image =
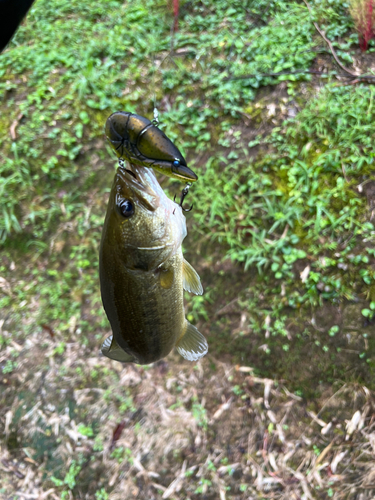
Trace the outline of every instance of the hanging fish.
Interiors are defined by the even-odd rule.
[[[169,354],[173,347],[186,359],[194,361],[207,354],[208,346],[203,335],[185,319],[183,300],[183,289],[201,295],[203,290],[198,274],[183,257],[181,245],[187,233],[185,217],[180,206],[168,198],[160,186],[152,169],[144,168],[133,163],[130,170],[120,166],[116,172],[109,200],[100,247],[100,281],[102,301],[113,332],[102,344],[102,354],[117,361],[147,364],[157,361]]]
[[[152,167],[156,170],[170,177],[180,180],[190,182],[196,181],[198,177],[191,169],[187,167],[186,161],[179,150],[167,136],[152,122],[148,119],[139,115],[128,112],[120,112],[122,111],[111,114],[106,122],[105,131],[106,136],[111,146],[119,158],[126,160],[133,165],[138,165],[148,167]]]

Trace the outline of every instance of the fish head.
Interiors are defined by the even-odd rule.
[[[110,196],[105,225],[105,244],[110,245],[112,251],[121,261],[122,265],[129,269],[150,270],[158,267],[175,251],[181,246],[182,241],[186,235],[186,221],[180,207],[166,196],[159,184],[152,169],[132,165],[131,170],[119,167],[116,173]]]

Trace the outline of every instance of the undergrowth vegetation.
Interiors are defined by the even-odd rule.
[[[1,268],[5,278],[12,280],[12,261],[23,262],[24,275],[1,300],[2,309],[16,302],[23,305],[11,314],[30,315],[38,325],[52,322],[60,332],[98,330],[106,324],[100,304],[97,282],[97,254],[106,196],[115,163],[103,139],[103,122],[113,110],[124,109],[151,116],[155,101],[164,131],[177,143],[201,178],[192,191],[196,199],[189,247],[199,240],[222,245],[221,255],[243,264],[246,271],[253,265],[270,280],[265,289],[272,296],[284,289],[282,303],[295,309],[306,303],[316,305],[326,299],[369,301],[362,308],[371,320],[375,296],[374,274],[369,264],[373,259],[373,226],[362,186],[371,185],[373,154],[371,146],[374,131],[373,90],[365,86],[350,87],[332,82],[323,87],[310,83],[308,71],[320,50],[308,8],[297,3],[257,2],[251,5],[199,2],[182,8],[179,32],[170,39],[170,14],[160,1],[127,4],[112,0],[92,8],[84,2],[60,2],[55,6],[40,0],[6,52],[0,57],[1,90],[3,97],[1,127],[1,210],[0,229],[6,260]],[[313,4],[314,19],[324,18],[334,45],[350,60],[351,26],[340,2],[323,1]],[[196,316],[205,317],[208,300],[191,299]],[[170,184],[171,193],[181,188],[175,183]],[[271,307],[271,317],[280,315]],[[292,75],[274,74],[291,70]],[[261,92],[268,87],[270,98]],[[38,308],[29,307],[36,300]],[[26,329],[34,327],[28,320]]]
[[[258,375],[286,379],[298,398],[315,396],[327,381],[360,381],[373,386],[374,344],[370,334],[374,324],[375,296],[373,199],[375,190],[373,138],[375,134],[374,90],[367,84],[347,85],[335,77],[339,72],[312,22],[318,22],[345,65],[358,64],[357,37],[346,3],[338,0],[311,0],[311,11],[301,2],[197,0],[180,4],[179,30],[171,38],[172,15],[162,0],[102,0],[94,4],[86,0],[38,0],[7,50],[0,57],[0,236],[1,240],[0,307],[3,319],[0,325],[0,371],[7,382],[18,375],[25,356],[41,355],[38,369],[63,380],[62,392],[84,391],[87,386],[104,392],[103,398],[119,418],[135,419],[143,399],[114,389],[120,380],[115,368],[96,359],[99,345],[109,327],[101,306],[98,279],[98,249],[107,200],[116,162],[102,135],[105,119],[116,110],[131,111],[152,118],[154,105],[158,108],[161,128],[174,140],[199,178],[188,194],[195,207],[187,217],[189,234],[183,245],[189,260],[202,276],[205,293],[202,297],[187,297],[187,315],[208,337],[210,351],[209,372],[216,359],[254,366]],[[202,466],[193,486],[185,486],[192,500],[216,486],[215,498],[231,485],[239,498],[244,498],[250,480],[245,468],[243,483],[229,475],[225,485],[219,472],[226,464],[224,456]],[[176,419],[190,418],[192,432],[206,442],[214,443],[205,406],[191,393],[186,399],[164,395]],[[77,408],[82,425],[71,424],[75,410],[69,407],[69,420],[63,403],[51,412],[64,413],[78,448],[84,435],[94,452],[101,453],[106,436],[98,413],[90,425],[90,413]],[[67,499],[77,491],[76,478],[88,463],[81,448],[65,468],[60,462],[46,484]],[[111,452],[111,464],[120,462],[134,469],[140,461],[125,443]],[[265,499],[278,487],[287,495],[289,486],[259,481]],[[181,190],[182,184],[162,178],[162,185],[171,196]],[[231,390],[241,404],[246,391],[234,383]],[[50,446],[52,428],[46,419],[44,447]],[[94,498],[107,499],[107,485],[99,485]],[[34,378],[30,391],[38,391],[39,378]],[[52,466],[55,460],[50,453],[45,460]],[[42,460],[42,456],[30,454],[32,460]],[[86,366],[78,354],[91,361]],[[332,498],[335,487],[327,483]],[[252,436],[251,444],[263,438]],[[369,55],[375,51],[370,41]]]
[[[250,5],[200,2],[182,7],[179,32],[172,39],[169,32],[171,17],[161,0],[129,4],[111,0],[92,8],[84,2],[60,2],[55,5],[40,0],[6,52],[0,57],[1,90],[3,97],[1,127],[1,232],[5,258],[1,270],[8,285],[0,307],[22,304],[11,311],[15,322],[30,314],[19,334],[34,328],[34,324],[51,324],[61,332],[85,332],[81,342],[88,342],[87,332],[96,332],[98,339],[107,323],[101,310],[97,279],[97,254],[106,199],[115,162],[103,138],[103,125],[108,114],[120,108],[151,116],[155,102],[161,118],[161,127],[177,143],[201,178],[192,191],[195,203],[188,246],[219,243],[221,259],[229,258],[259,272],[268,306],[259,303],[255,310],[265,311],[260,326],[268,316],[279,322],[280,304],[293,308],[347,299],[363,302],[363,320],[372,318],[375,301],[375,278],[372,270],[374,229],[364,188],[371,186],[373,154],[371,145],[374,132],[373,92],[371,87],[312,83],[308,71],[321,50],[308,8],[302,4],[258,1]],[[313,19],[322,20],[341,58],[351,61],[352,27],[341,3],[327,0],[313,3]],[[208,318],[206,308],[216,300],[215,289],[209,286],[205,297],[188,299],[195,318]],[[12,282],[13,268],[21,262],[24,275]],[[171,182],[167,188],[172,194],[181,187]]]

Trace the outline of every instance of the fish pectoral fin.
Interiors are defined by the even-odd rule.
[[[160,285],[165,289],[170,289],[173,284],[174,276],[174,272],[173,268],[169,268],[171,269],[162,270],[160,273]]]
[[[203,295],[203,288],[198,274],[192,266],[184,259],[183,262],[183,288],[189,292],[191,292],[197,295]]]
[[[208,345],[206,340],[204,336],[198,331],[196,327],[187,322],[187,327],[185,333],[181,339],[177,342],[176,347],[177,350],[181,356],[190,361],[195,361],[201,358],[207,353],[208,349]]]
[[[107,337],[103,343],[101,349],[102,354],[111,359],[122,362],[134,362],[136,361],[133,356],[129,354],[120,347],[117,343],[112,335]]]

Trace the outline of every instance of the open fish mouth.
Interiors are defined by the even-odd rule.
[[[131,175],[136,179],[137,179],[137,178],[135,174],[132,170],[128,169],[125,168],[125,172],[126,172]]]
[[[121,165],[117,171],[117,189],[116,198],[117,204],[121,204],[121,200],[127,199],[131,199],[140,204],[148,210],[155,211],[159,205],[159,195],[154,189],[152,174],[150,177],[150,171],[145,169],[144,167],[137,167],[131,164],[131,168],[125,168]]]

